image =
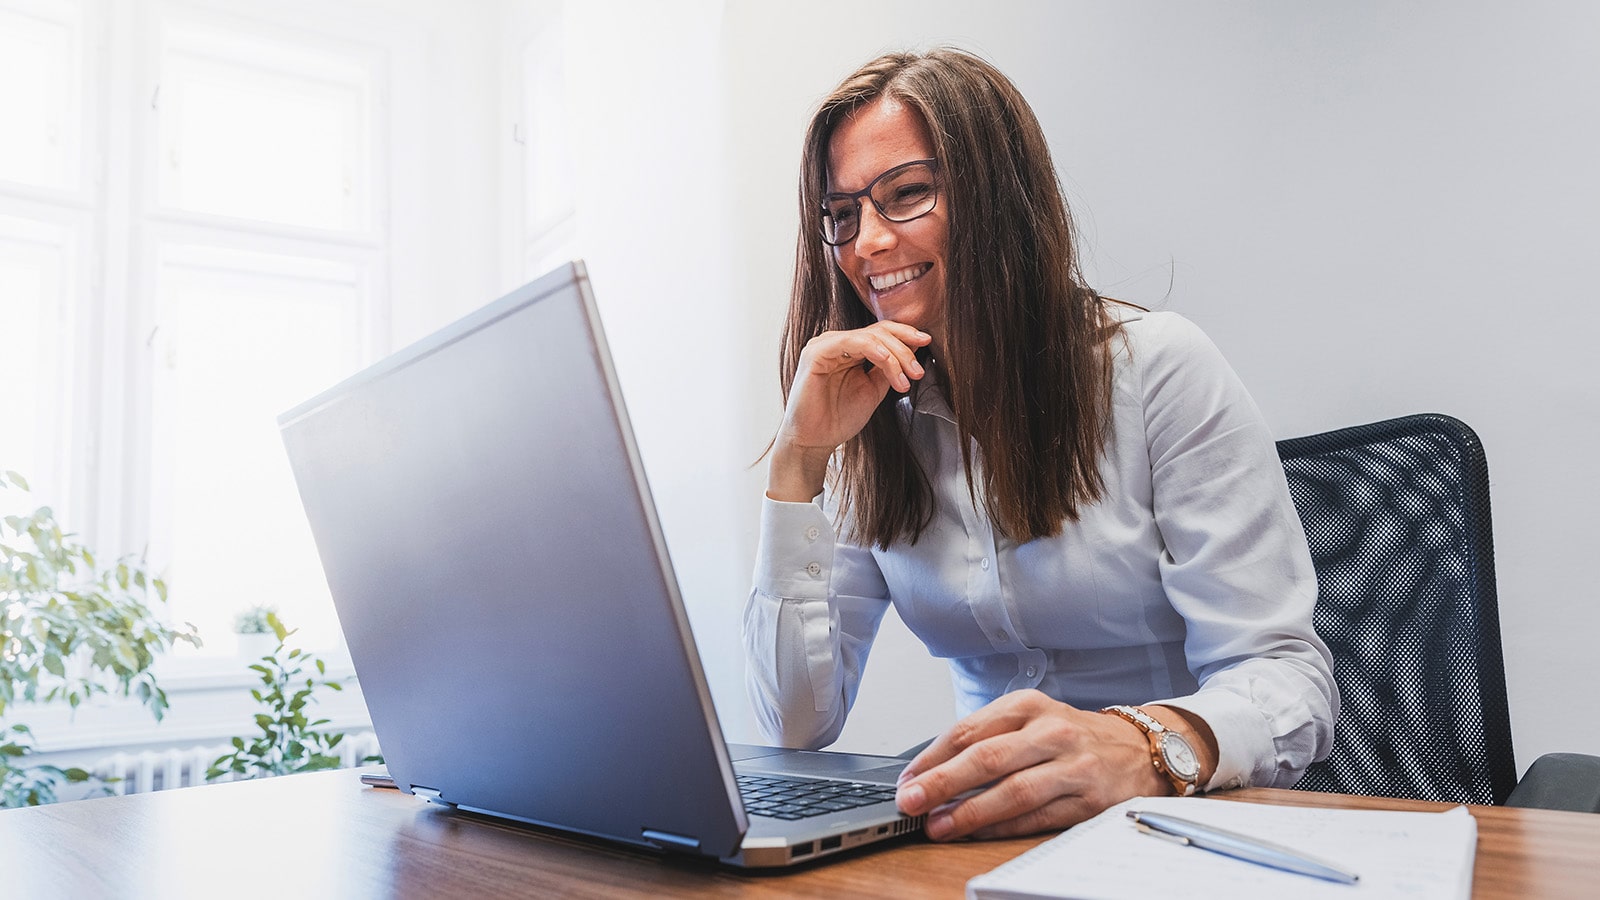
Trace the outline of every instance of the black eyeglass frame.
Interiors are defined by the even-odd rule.
[[[856,208],[856,226],[848,238],[841,240],[830,240],[825,223],[819,230],[824,243],[834,247],[847,245],[857,237],[859,230],[861,198],[870,199],[877,212],[886,220],[897,223],[913,221],[933,211],[937,206],[940,185],[937,179],[941,165],[936,157],[909,161],[891,168],[881,173],[862,189],[854,192],[832,192],[824,194],[821,210],[824,223],[831,218],[830,204],[843,200],[850,200]],[[880,182],[905,170],[919,165],[928,167],[935,178],[933,203],[925,210],[903,219],[895,218],[887,212],[872,192]]]

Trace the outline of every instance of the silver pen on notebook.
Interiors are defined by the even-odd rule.
[[[1125,813],[1143,833],[1268,867],[1344,884],[1357,884],[1359,875],[1286,847],[1190,820],[1168,815],[1132,810]]]

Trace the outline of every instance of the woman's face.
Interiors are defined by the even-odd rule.
[[[932,211],[911,221],[898,223],[886,220],[866,197],[861,200],[859,231],[852,241],[834,248],[835,261],[862,301],[879,321],[890,320],[920,328],[941,343],[945,294],[945,276],[948,233],[947,209],[942,195]],[[860,191],[885,171],[912,161],[934,158],[935,152],[926,126],[917,112],[893,98],[883,97],[861,108],[838,126],[830,138],[828,161],[828,193]]]

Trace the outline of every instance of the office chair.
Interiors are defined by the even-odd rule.
[[[1461,421],[1442,415],[1425,413],[1278,443],[1291,494],[1306,531],[1321,590],[1313,622],[1331,650],[1342,699],[1331,756],[1308,768],[1297,789],[1483,804],[1506,804],[1600,812],[1600,759],[1560,753],[1541,758],[1518,789],[1512,745],[1497,606],[1486,456],[1477,435]]]

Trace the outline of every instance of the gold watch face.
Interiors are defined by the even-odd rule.
[[[1186,781],[1192,782],[1196,780],[1199,772],[1198,759],[1191,745],[1181,735],[1168,731],[1164,735],[1161,745],[1162,756],[1169,770],[1178,777]]]

